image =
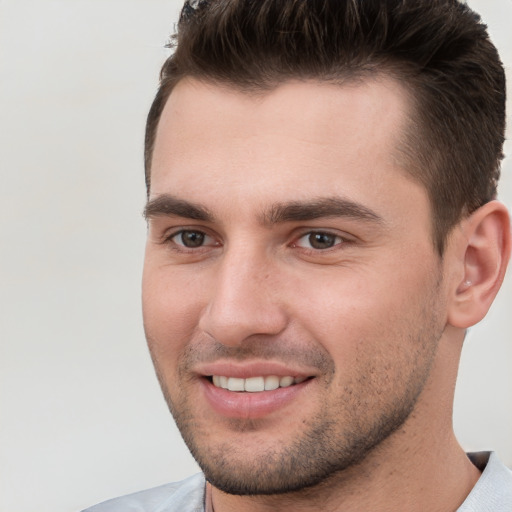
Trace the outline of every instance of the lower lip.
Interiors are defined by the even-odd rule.
[[[236,418],[255,419],[263,417],[281,409],[295,400],[305,389],[311,385],[313,379],[309,379],[299,384],[270,391],[254,392],[232,392],[225,389],[214,386],[208,379],[204,378],[201,380],[206,399],[214,411],[223,416],[231,418]]]

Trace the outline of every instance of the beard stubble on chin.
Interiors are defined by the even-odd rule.
[[[401,335],[401,342],[409,348],[403,353],[393,355],[382,353],[382,357],[367,358],[362,352],[356,376],[340,384],[337,380],[336,366],[329,353],[321,346],[296,347],[292,344],[280,343],[259,338],[242,347],[227,347],[211,339],[190,343],[181,355],[177,372],[179,385],[172,386],[166,381],[163,361],[159,361],[153,342],[147,337],[158,378],[167,403],[186,444],[208,480],[215,487],[232,495],[269,495],[291,493],[318,486],[333,478],[343,478],[343,471],[361,462],[378,446],[401,427],[411,414],[428,379],[439,341],[445,327],[434,292],[430,299],[424,302],[419,321],[415,316],[391,336]],[[254,357],[306,364],[319,370],[316,385],[322,387],[321,402],[317,407],[317,414],[303,419],[290,417],[289,422],[301,424],[293,429],[294,437],[281,442],[271,439],[272,428],[266,428],[265,419],[223,419],[227,435],[212,442],[209,436],[209,424],[194,407],[194,398],[187,390],[194,379],[188,370],[200,362],[213,361],[222,357],[242,361]]]
[[[378,445],[401,427],[410,415],[427,380],[440,333],[431,330],[429,340],[414,340],[420,343],[412,364],[419,361],[414,372],[398,385],[389,382],[387,387],[396,391],[391,397],[385,397],[384,402],[375,401],[376,390],[369,381],[377,369],[373,367],[362,368],[358,380],[345,383],[336,400],[326,400],[318,407],[318,414],[303,421],[298,435],[284,443],[274,443],[259,439],[259,432],[265,420],[231,419],[225,439],[214,444],[208,440],[208,425],[195,415],[191,402],[195,397],[180,393],[170,393],[158,365],[155,365],[164,395],[181,434],[190,451],[204,473],[207,480],[215,487],[229,494],[240,495],[267,495],[291,493],[316,486],[334,477],[342,475],[343,471],[358,464]],[[321,369],[322,385],[327,390],[334,385],[335,367],[328,354],[321,352],[301,352],[299,358]],[[182,374],[186,390],[187,370],[191,363],[190,354],[201,354],[203,360],[210,354],[226,351],[225,347],[219,345],[212,351],[210,342],[210,349],[189,350],[182,360],[178,374]],[[279,360],[290,361],[297,355],[273,348],[265,353],[265,349],[259,350],[257,342],[251,346],[250,352],[271,359],[279,351]],[[246,435],[249,443],[230,440],[230,431],[238,441]],[[248,357],[239,350],[235,359]],[[361,389],[366,390],[367,395],[361,394]],[[247,452],[249,444],[254,448]],[[290,422],[298,421],[291,416]]]

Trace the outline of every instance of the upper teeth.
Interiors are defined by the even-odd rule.
[[[212,378],[213,384],[217,387],[223,388],[232,391],[260,392],[263,391],[274,390],[280,387],[287,387],[304,381],[306,377],[296,377],[286,376],[282,377],[274,376],[262,376],[246,378],[247,379],[213,375]]]

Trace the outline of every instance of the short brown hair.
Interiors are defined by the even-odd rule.
[[[496,49],[489,39],[485,25],[467,5],[456,0],[188,0],[182,10],[177,32],[172,41],[175,51],[162,66],[160,86],[149,113],[146,127],[145,150],[146,185],[149,193],[152,152],[158,123],[165,104],[175,85],[184,77],[229,85],[248,92],[269,90],[290,79],[312,79],[337,83],[383,74],[393,77],[407,88],[413,100],[410,128],[399,148],[407,171],[427,189],[433,212],[433,237],[436,248],[442,254],[447,234],[460,219],[495,197],[500,172],[505,126],[505,73]]]

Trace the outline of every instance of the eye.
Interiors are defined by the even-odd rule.
[[[191,249],[198,248],[206,245],[211,246],[217,244],[213,238],[205,233],[201,231],[195,230],[182,230],[170,236],[169,239],[177,245]]]
[[[324,250],[329,249],[337,245],[341,244],[343,240],[340,236],[325,232],[311,232],[300,237],[294,245],[300,247],[309,249],[320,250]]]

